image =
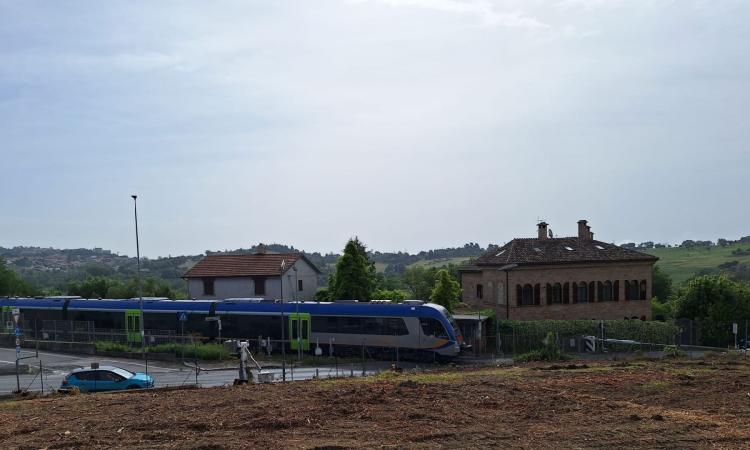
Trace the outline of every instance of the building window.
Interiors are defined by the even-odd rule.
[[[589,303],[589,294],[587,284],[586,282],[580,282],[576,287],[574,283],[574,288],[577,292],[577,301],[580,303]]]
[[[563,296],[562,300],[564,304],[569,304],[570,302],[570,284],[566,282],[566,283],[562,286]]]
[[[203,291],[204,295],[211,295],[211,296],[215,295],[214,284],[214,278],[204,278],[202,279],[203,283]]]
[[[478,299],[482,299],[483,297],[483,285],[481,284],[477,284],[476,289],[476,298]]]
[[[613,286],[611,281],[608,280],[603,283],[600,283],[600,301],[613,301],[614,297],[613,296]]]
[[[553,285],[547,284],[547,304],[562,304],[562,287],[560,283],[556,283]]]
[[[638,300],[640,296],[639,289],[639,284],[637,280],[629,280],[631,281],[626,280],[625,283],[626,296],[626,300]]]
[[[619,280],[615,280],[613,283],[613,300],[615,301],[619,301],[620,297],[620,289]]]
[[[534,305],[540,305],[541,299],[541,292],[540,283],[539,285],[538,283],[534,285]]]
[[[526,283],[522,289],[521,306],[532,306],[535,304],[534,299],[534,291],[532,285]]]
[[[640,299],[642,300],[646,300],[647,296],[647,284],[646,280],[642,280],[640,283]]]
[[[303,291],[303,280],[298,280],[298,291]]]
[[[597,301],[596,296],[596,286],[595,282],[591,281],[588,286],[589,287],[588,294],[588,302],[593,303]]]
[[[266,291],[265,286],[265,278],[259,278],[261,277],[257,278],[253,278],[254,286],[254,295],[258,295],[261,296],[265,295]]]

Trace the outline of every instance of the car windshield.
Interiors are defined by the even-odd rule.
[[[118,368],[112,368],[111,371],[126,378],[127,379],[131,378],[135,375],[134,374],[124,369]]]

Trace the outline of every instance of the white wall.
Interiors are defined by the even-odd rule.
[[[317,272],[308,264],[300,259],[286,271],[282,278],[276,277],[267,277],[265,283],[265,296],[255,295],[255,286],[252,277],[228,277],[224,278],[216,277],[214,283],[214,296],[205,295],[203,291],[203,280],[199,278],[188,279],[188,299],[213,299],[259,297],[270,299],[280,299],[283,291],[283,297],[285,301],[300,300],[309,301],[314,300],[314,296],[318,288],[317,281]],[[297,280],[303,281],[303,291],[297,290]],[[293,268],[297,269],[296,274]]]

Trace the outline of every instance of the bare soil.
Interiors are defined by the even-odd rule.
[[[63,396],[0,403],[0,447],[4,449],[133,448],[178,449],[293,448],[316,449],[368,448],[646,448],[750,448],[750,356],[736,355],[697,360],[645,361],[614,363],[531,364],[512,367],[453,368],[435,372],[387,374],[372,378],[300,382],[284,384],[185,390]]]

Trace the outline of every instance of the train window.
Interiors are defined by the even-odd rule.
[[[448,339],[448,336],[441,322],[435,319],[431,318],[421,318],[420,321],[422,330],[425,336],[433,336],[439,338]]]
[[[316,333],[366,334],[375,335],[408,335],[409,333],[403,318],[389,318],[375,317],[329,316],[325,317],[317,316],[312,316],[312,331]]]
[[[408,335],[408,330],[403,319],[401,318],[383,318],[384,324],[384,334],[391,335]]]

